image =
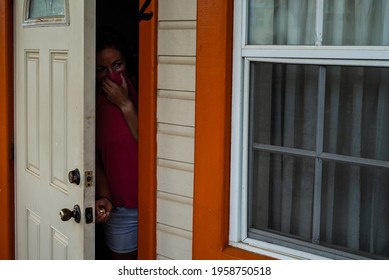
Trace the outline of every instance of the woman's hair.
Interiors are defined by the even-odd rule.
[[[98,52],[107,48],[114,48],[118,49],[124,56],[126,54],[127,50],[126,44],[122,36],[114,29],[110,27],[102,27],[97,30],[96,37],[96,52]]]
[[[96,54],[101,51],[107,48],[112,48],[116,49],[121,52],[123,56],[126,63],[126,67],[129,75],[136,78],[137,74],[137,60],[135,55],[131,50],[131,49],[127,44],[123,36],[117,32],[114,28],[106,26],[99,28],[96,33]]]

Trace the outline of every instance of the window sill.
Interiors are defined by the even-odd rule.
[[[277,258],[262,254],[258,254],[244,249],[239,248],[235,246],[227,246],[221,253],[220,259],[225,260],[276,260]]]
[[[261,259],[268,259],[291,260],[328,260],[328,258],[292,249],[281,246],[259,241],[251,239],[247,239],[243,242],[230,242],[230,248],[243,251],[249,253],[250,255],[254,255],[261,256],[260,260]]]

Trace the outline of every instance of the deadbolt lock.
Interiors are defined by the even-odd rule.
[[[73,170],[68,173],[68,178],[70,183],[78,185],[80,184],[81,177],[80,179],[80,173],[78,169],[77,168]]]

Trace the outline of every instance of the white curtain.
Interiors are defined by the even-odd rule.
[[[389,76],[389,69],[377,68],[327,67],[328,79],[327,83],[324,152],[378,160],[389,161],[388,137],[389,127],[389,85],[387,81]],[[321,240],[330,244],[345,246],[351,249],[358,250],[385,256],[389,256],[389,223],[386,222],[389,217],[389,170],[353,164],[344,164],[325,161],[323,173],[323,186],[322,223]]]
[[[253,147],[251,160],[252,168],[251,178],[250,207],[251,224],[252,228],[273,230],[309,241],[313,239],[314,208],[315,165],[315,159],[267,152],[254,147],[256,143],[321,152],[317,150],[317,138],[322,137],[324,153],[385,161],[389,161],[389,68],[348,67],[336,66],[324,67],[325,83],[319,83],[319,66],[261,63],[253,63],[251,70],[251,143]],[[389,170],[355,163],[343,163],[324,159],[322,163],[320,186],[321,191],[320,210],[320,243],[342,248],[349,251],[379,257],[389,257]],[[296,45],[313,45],[315,41],[316,0],[251,0],[249,7],[249,44]],[[329,0],[324,2],[323,45],[389,45],[389,0]],[[321,134],[317,135],[318,111],[318,92],[325,87],[324,116],[324,129]]]
[[[252,45],[311,45],[315,44],[316,35],[315,32],[316,8],[316,0],[249,0],[249,8],[248,15],[249,19],[248,30],[248,42]],[[354,46],[371,45],[378,46],[385,45],[389,45],[389,4],[387,0],[324,0],[323,31],[323,45],[350,45]]]

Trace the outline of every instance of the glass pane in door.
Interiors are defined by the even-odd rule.
[[[33,19],[45,17],[61,17],[65,15],[65,0],[30,0],[29,2],[28,13],[28,17],[29,19]]]

